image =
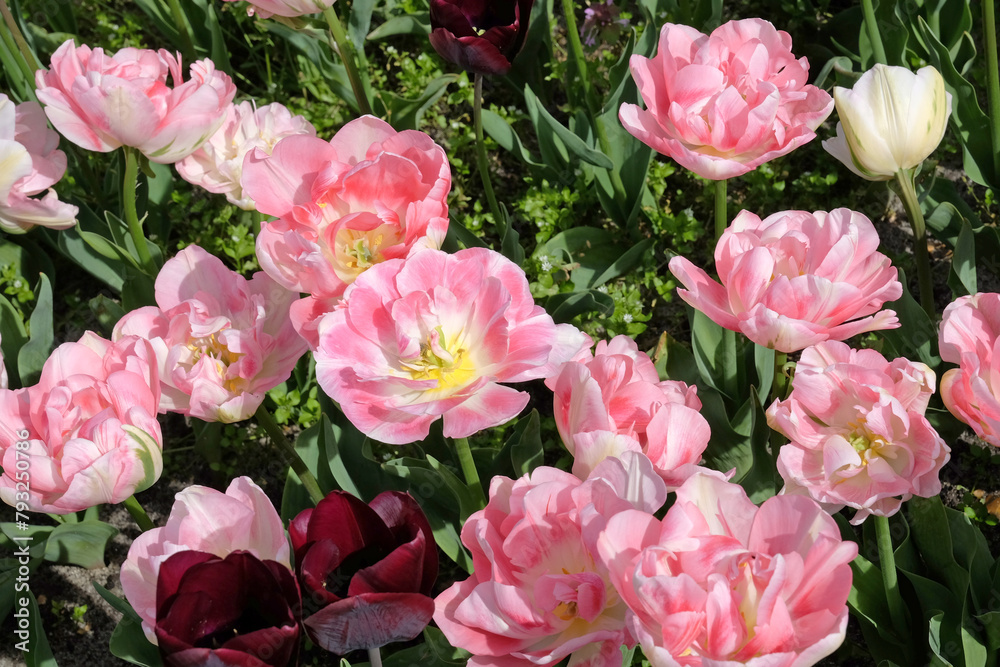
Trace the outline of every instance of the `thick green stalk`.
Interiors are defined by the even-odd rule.
[[[372,114],[372,107],[358,70],[356,53],[353,44],[347,35],[333,7],[332,6],[325,9],[323,13],[329,27],[330,33],[335,43],[345,67],[361,114]]]
[[[585,102],[599,143],[602,151],[606,156],[611,157],[611,144],[605,126],[601,117],[599,105],[593,96],[593,90],[590,85],[589,74],[575,17],[575,3],[571,0],[561,0],[566,23],[567,39],[570,46],[571,55],[580,85],[583,89]],[[626,195],[621,177],[616,165],[609,173],[616,200],[624,207]]]
[[[714,204],[715,212],[715,234],[717,242],[721,236],[728,226],[727,205],[727,179],[724,179],[716,181]]]
[[[913,171],[902,170],[896,174],[896,181],[899,186],[901,199],[910,221],[914,236],[914,253],[917,269],[921,306],[932,320],[936,317],[935,311],[929,253],[927,247],[925,222],[915,188]]]
[[[995,16],[995,9],[993,0],[982,0],[985,41],[985,51],[987,70],[987,92],[993,152],[994,174],[996,178],[1000,180],[1000,67],[998,61],[997,30]]]
[[[0,0],[0,11],[10,34],[4,34],[4,41],[15,55],[20,52],[21,58],[17,58],[19,67],[33,86],[35,79],[35,71],[41,67],[27,43],[16,22],[5,0]]]
[[[196,53],[193,41],[191,36],[186,18],[180,5],[178,0],[168,0],[175,25],[180,35],[182,43],[182,49],[184,57],[189,63],[196,59]]]
[[[876,533],[881,571],[892,623],[897,633],[903,634],[906,629],[906,618],[903,603],[898,586],[898,582],[888,518],[884,516],[872,516],[875,523]]]
[[[134,495],[128,498],[122,503],[136,522],[141,532],[145,532],[155,527],[153,523]]]
[[[878,28],[873,6],[871,0],[862,0],[862,8],[865,28],[868,34],[874,55],[877,64],[888,64],[884,48]]]
[[[473,109],[473,115],[477,154],[477,164],[488,202],[501,242],[506,235],[506,220],[501,213],[493,190],[489,173],[488,158],[484,141],[482,123],[482,96],[483,74],[476,73],[475,78]]]
[[[315,477],[306,464],[297,453],[294,447],[288,440],[270,413],[262,403],[255,413],[257,421],[265,431],[273,442],[288,458],[292,469],[296,474],[315,504],[319,503],[325,497],[321,490]]]
[[[379,647],[368,648],[369,662],[371,667],[382,667],[382,662]]]
[[[480,508],[485,507],[486,503],[486,498],[471,451],[471,449],[467,438],[456,438],[454,441],[460,465],[467,484],[476,496],[479,501]]]
[[[136,201],[136,194],[138,178],[138,152],[135,148],[124,146],[126,161],[125,172],[123,184],[123,204],[125,220],[131,237],[136,247],[139,263],[145,272],[152,277],[157,276],[157,268],[154,263],[142,228],[142,224],[138,217]]]

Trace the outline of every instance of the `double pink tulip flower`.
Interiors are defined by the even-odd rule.
[[[318,327],[319,346],[315,353],[318,383],[360,431],[390,445],[415,442],[427,437],[431,423],[443,417],[443,434],[451,438],[467,437],[483,429],[502,424],[516,416],[526,405],[530,395],[502,384],[548,377],[592,342],[589,337],[568,324],[555,324],[545,310],[534,303],[524,271],[500,253],[475,247],[450,254],[428,248],[406,258],[386,261],[362,273],[345,293],[343,305],[324,316]]]
[[[997,345],[1000,340],[1000,293],[979,293],[961,297],[947,307],[940,325],[939,347],[942,360],[960,365],[957,369],[948,370],[941,379],[941,394],[946,406],[955,417],[972,427],[978,436],[994,446],[1000,446],[1000,350]]]
[[[826,340],[843,340],[864,332],[899,327],[894,310],[881,310],[884,304],[902,296],[902,286],[888,257],[877,251],[879,239],[873,224],[863,215],[843,208],[828,212],[783,211],[762,219],[748,211],[741,211],[720,238],[715,249],[715,267],[722,285],[682,256],[672,258],[668,268],[687,289],[678,289],[680,297],[724,328],[744,333],[754,343],[783,352],[794,352]]]
[[[72,142],[88,150],[110,152],[122,146],[135,147],[153,162],[171,164],[189,155],[209,138],[224,121],[228,105],[232,102],[236,89],[229,76],[217,71],[210,60],[199,60],[190,67],[190,79],[184,80],[179,57],[165,51],[125,48],[108,57],[101,48],[75,47],[72,40],[66,40],[52,56],[50,69],[36,72],[37,97],[45,106],[45,113],[58,131]],[[167,85],[168,75],[173,87]]]
[[[0,204],[0,229],[9,233],[22,233],[37,225],[55,229],[65,229],[76,224],[77,207],[61,202],[51,187],[62,178],[66,170],[66,154],[58,150],[59,134],[48,128],[42,108],[36,102],[26,102],[15,105],[5,94],[0,94]],[[40,199],[33,197],[43,192],[47,194]]]
[[[868,515],[892,516],[910,496],[931,497],[941,493],[940,470],[950,457],[950,449],[924,416],[935,382],[935,375],[926,365],[899,357],[890,362],[873,349],[856,350],[839,341],[829,341],[804,350],[798,363],[789,398],[773,403],[767,410],[768,423],[791,440],[780,449],[776,467],[785,481],[785,492],[806,494],[835,512],[845,506],[858,509],[851,523],[861,523]]]
[[[697,388],[678,381],[661,381],[652,362],[644,352],[639,351],[634,339],[621,335],[608,342],[599,340],[593,353],[588,349],[563,366],[557,375],[546,380],[546,385],[553,390],[555,419],[564,444],[574,456],[573,473],[584,480],[605,457],[619,457],[625,451],[642,452],[648,457],[669,488],[675,488],[696,471],[711,434],[708,422],[700,413],[701,403],[697,396]]]
[[[126,337],[112,343],[88,331],[78,342],[61,344],[44,364],[38,384],[18,390],[0,389],[0,454],[4,473],[0,478],[0,499],[14,507],[23,501],[31,511],[64,514],[80,511],[102,503],[119,503],[157,481],[162,469],[162,436],[156,416],[160,393],[156,361],[150,344],[135,336]]]
[[[114,338],[136,335],[148,339],[156,355],[162,386],[161,411],[172,411],[204,420],[231,423],[251,417],[263,401],[266,392],[288,378],[296,362],[307,349],[305,342],[295,333],[288,316],[290,305],[296,297],[259,271],[249,281],[229,269],[217,258],[193,244],[165,263],[156,279],[155,295],[158,306],[143,307],[127,314],[115,327]]]
[[[629,65],[647,109],[625,103],[618,114],[625,129],[646,144],[704,178],[719,180],[741,175],[815,138],[815,129],[825,120],[835,106],[830,94],[807,83],[809,62],[792,54],[790,36],[763,19],[755,18],[728,22],[707,36],[688,26],[667,23],[661,30],[658,51],[652,60],[633,54]]]
[[[257,239],[257,255],[264,271],[288,290],[311,295],[294,305],[291,316],[296,328],[314,349],[318,343],[315,330],[320,317],[334,308],[347,287],[369,268],[387,260],[407,257],[414,249],[440,248],[448,229],[447,197],[451,186],[451,173],[446,153],[428,135],[417,131],[396,132],[388,123],[366,115],[345,125],[329,142],[310,136],[290,136],[279,141],[270,155],[259,149],[248,154],[243,166],[243,194],[256,202],[257,210],[279,219],[264,223]]]
[[[601,563],[609,570],[609,579],[630,611],[628,624],[653,667],[706,666],[809,667],[834,651],[844,640],[848,618],[847,598],[853,581],[849,563],[857,554],[857,544],[843,540],[836,522],[814,501],[800,496],[774,496],[757,508],[738,485],[728,483],[720,473],[695,474],[678,489],[676,500],[661,522],[647,512],[627,509],[612,516],[596,541]]]

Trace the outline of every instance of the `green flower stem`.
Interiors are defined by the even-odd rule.
[[[873,6],[871,0],[862,0],[862,8],[864,19],[864,24],[870,40],[876,63],[879,64],[888,64],[887,59],[878,28]]]
[[[17,59],[18,63],[24,74],[33,87],[35,79],[35,70],[42,67],[28,45],[18,26],[16,21],[7,4],[6,0],[0,0],[0,10],[10,35],[4,34],[4,40],[13,54],[19,53],[23,57]]]
[[[501,213],[493,190],[489,173],[488,159],[483,135],[482,120],[482,96],[483,74],[476,73],[475,78],[473,109],[473,115],[477,154],[477,165],[491,212],[495,221],[495,225],[501,240],[506,236],[507,231],[505,218]]]
[[[287,456],[291,463],[291,467],[309,494],[314,504],[318,504],[325,496],[321,490],[315,477],[306,464],[297,453],[294,447],[288,440],[274,418],[262,403],[255,413],[257,421],[278,448]]]
[[[168,2],[175,25],[181,37],[183,54],[186,60],[193,62],[196,57],[196,53],[193,41],[191,36],[186,18],[180,5],[178,0],[168,0]]]
[[[884,516],[872,516],[875,523],[877,541],[881,571],[892,623],[897,633],[902,633],[906,628],[906,617],[898,586],[898,582],[888,518]]]
[[[369,661],[371,667],[382,667],[382,662],[379,647],[368,648]]]
[[[481,483],[478,474],[472,454],[470,446],[467,438],[456,438],[454,441],[459,460],[460,466],[468,486],[476,496],[479,501],[480,508],[485,507],[487,500]]]
[[[921,306],[933,321],[936,315],[935,311],[929,254],[927,248],[925,223],[915,188],[913,171],[902,170],[896,174],[896,181],[899,187],[901,199],[910,221],[914,236],[914,253],[917,269]]]
[[[788,363],[788,354],[776,350],[774,358],[774,374],[772,379],[771,398],[772,403],[776,400],[782,400],[787,396],[789,381],[788,377],[785,373],[785,368]]]
[[[728,226],[727,205],[727,179],[724,179],[716,181],[715,194],[715,229],[716,241],[718,241]]]
[[[336,13],[332,6],[325,9],[323,13],[329,27],[330,33],[335,43],[345,67],[361,114],[372,114],[371,104],[357,68],[357,58],[353,44],[347,35]]]
[[[122,503],[138,525],[140,531],[145,532],[155,527],[153,523],[133,494]]]
[[[985,50],[987,69],[987,91],[992,143],[993,148],[994,174],[996,178],[1000,178],[1000,66],[998,66],[998,50],[994,0],[982,0],[985,42]]]
[[[561,0],[566,23],[566,36],[569,43],[573,63],[581,86],[583,90],[584,98],[598,141],[604,154],[610,158],[612,153],[610,141],[600,113],[600,108],[593,96],[593,90],[590,85],[588,69],[575,17],[575,7],[576,3],[572,0]],[[626,203],[626,195],[623,183],[618,169],[614,168],[609,171],[609,175],[616,200],[624,207]]]
[[[123,202],[124,214],[130,235],[136,247],[139,263],[145,272],[152,277],[157,276],[158,270],[153,260],[143,231],[142,224],[138,217],[136,202],[136,195],[138,176],[138,152],[135,148],[124,146],[126,162],[123,186]]]

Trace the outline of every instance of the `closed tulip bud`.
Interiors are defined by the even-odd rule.
[[[942,139],[951,110],[951,95],[945,91],[943,78],[935,68],[927,66],[914,73],[905,68],[878,64],[860,77],[853,89],[834,88],[835,105],[840,118],[836,137],[823,142],[823,147],[855,173],[869,180],[889,180],[902,170],[913,169],[933,152]]]

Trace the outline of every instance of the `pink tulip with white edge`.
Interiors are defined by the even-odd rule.
[[[670,270],[686,289],[677,289],[682,299],[721,326],[744,334],[754,343],[789,354],[826,340],[844,340],[860,333],[899,327],[895,312],[881,308],[902,295],[902,286],[888,257],[878,251],[879,237],[871,221],[862,214],[843,208],[827,212],[783,211],[762,219],[749,211],[741,211],[719,239],[715,249],[715,265],[721,284],[684,257],[675,257],[669,261]]]
[[[62,178],[66,170],[66,154],[58,149],[59,135],[48,127],[43,110],[36,102],[26,102],[15,105],[5,94],[0,94],[0,229],[12,234],[24,233],[37,225],[55,229],[66,229],[76,224],[77,207],[59,200],[52,186]],[[39,199],[34,196],[44,192],[45,196]]]
[[[505,385],[546,377],[591,344],[590,338],[569,324],[555,324],[542,307],[534,303],[524,271],[500,253],[475,247],[450,254],[425,248],[403,260],[387,260],[363,272],[345,293],[343,304],[323,317],[318,326],[319,345],[315,353],[318,383],[358,429],[375,439],[392,444],[413,443],[427,437],[431,423],[443,418],[443,432],[446,437],[461,438],[506,422],[518,415],[528,402],[530,395]]]
[[[190,78],[184,80],[180,57],[162,49],[158,51],[126,47],[109,56],[101,48],[75,47],[72,40],[67,40],[53,54],[49,68],[36,71],[37,96],[53,126],[67,139],[87,150],[109,152],[122,146],[135,147],[152,162],[171,164],[191,154],[212,136],[225,119],[227,109],[237,90],[230,77],[216,69],[212,60],[198,60],[190,66]]]
[[[307,346],[294,330],[289,318],[289,307],[296,297],[260,271],[249,280],[229,269],[217,258],[197,246],[188,246],[165,264],[156,279],[155,290],[156,306],[147,306],[128,313],[115,327],[114,338],[137,335],[148,339],[156,354],[162,386],[161,412],[176,412],[204,420],[230,423],[247,419],[255,413],[268,391],[286,380]]]

